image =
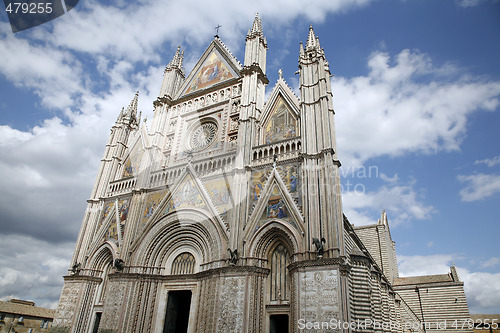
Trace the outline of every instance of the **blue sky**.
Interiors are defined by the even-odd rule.
[[[355,225],[375,223],[383,209],[387,210],[393,239],[397,242],[400,275],[445,274],[454,262],[464,283],[469,305],[473,313],[500,313],[500,252],[498,248],[500,185],[500,2],[492,0],[328,0],[305,3],[295,0],[238,2],[218,0],[207,2],[188,0],[182,2],[146,0],[138,2],[116,1],[102,2],[82,0],[73,10],[51,22],[16,34],[11,32],[5,12],[0,15],[0,164],[2,196],[0,203],[0,299],[19,298],[35,300],[38,305],[55,307],[62,287],[62,277],[68,268],[79,228],[110,128],[122,107],[128,105],[136,90],[140,91],[139,109],[148,117],[152,117],[152,103],[159,93],[163,70],[180,44],[185,51],[185,66],[188,73],[211,41],[217,24],[221,24],[220,37],[239,60],[243,61],[245,34],[251,26],[255,12],[259,12],[268,42],[267,71],[271,90],[281,67],[285,79],[294,90],[298,88],[297,65],[299,42],[305,41],[311,23],[330,62],[339,154],[342,163],[344,212]]]

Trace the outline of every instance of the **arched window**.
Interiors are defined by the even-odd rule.
[[[172,275],[183,274],[193,274],[195,271],[195,267],[196,261],[194,257],[191,253],[185,252],[180,254],[173,260],[172,265],[171,273]]]
[[[289,263],[289,255],[287,250],[284,245],[280,244],[274,249],[271,255],[270,262],[271,269],[270,276],[270,293],[271,301],[289,301],[289,290],[287,272],[287,267]]]

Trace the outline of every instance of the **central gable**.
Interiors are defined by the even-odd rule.
[[[180,89],[180,93],[177,97],[190,94],[213,86],[233,78],[239,78],[239,72],[241,68],[241,65],[227,49],[217,37],[212,42],[201,57],[185,81]]]
[[[196,91],[196,90],[205,88],[217,83],[221,82],[234,77],[233,73],[229,70],[226,64],[217,53],[214,49],[210,55],[203,63],[201,67],[187,89],[186,94]]]

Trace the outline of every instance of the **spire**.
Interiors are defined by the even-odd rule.
[[[182,72],[183,68],[182,70],[183,66],[182,68],[183,65],[184,51],[183,49],[180,55],[179,65],[178,67]]]
[[[134,96],[134,97],[129,105],[127,109],[127,115],[130,115],[135,117],[137,115],[138,99],[139,91],[137,91]]]
[[[309,29],[309,33],[305,49],[306,52],[315,51],[316,51],[318,55],[323,53],[320,45],[319,38],[314,33],[312,25],[310,25]]]
[[[309,30],[308,41],[307,39],[306,50],[308,50],[314,48],[316,48],[316,43],[317,39],[314,33],[312,25],[310,25]]]
[[[252,26],[248,33],[246,38],[244,66],[251,66],[257,64],[265,75],[267,42],[263,32],[261,20],[256,12],[256,14]]]
[[[184,72],[183,64],[184,54],[184,50],[182,51],[179,45],[172,59],[165,69],[164,74],[162,85],[159,97],[162,98],[167,96],[172,99],[179,87],[185,79]],[[158,100],[153,103],[156,105],[158,105],[154,103],[162,103]]]
[[[117,118],[116,122],[118,122],[124,115],[125,110],[123,106]]]
[[[263,34],[262,26],[261,24],[261,20],[258,15],[258,13],[256,13],[252,28],[252,33],[256,33]]]
[[[453,262],[451,267],[450,268],[451,275],[453,279],[453,281],[458,282],[460,282],[460,279],[454,262]]]
[[[247,35],[247,38],[257,36],[263,36],[263,31],[261,23],[261,19],[259,17],[257,12],[255,15],[255,18],[252,27],[249,31]]]
[[[134,96],[128,107],[126,109],[122,108],[122,111],[121,111],[117,121],[121,119],[128,123],[128,122],[132,123],[137,121],[138,98],[139,91],[137,91]]]
[[[178,69],[182,71],[183,71],[182,64],[183,66],[183,63],[184,51],[181,52],[180,50],[180,46],[178,46],[177,50],[173,58],[166,68],[165,70],[174,69]]]
[[[381,214],[381,218],[378,220],[378,224],[382,224],[388,226],[388,223],[387,214],[385,210],[386,209],[384,209]]]

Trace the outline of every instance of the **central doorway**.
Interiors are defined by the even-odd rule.
[[[187,333],[189,318],[189,313],[190,309],[192,292],[189,290],[181,290],[179,291],[169,291],[168,294],[167,307],[165,315],[165,319],[163,333]]]
[[[289,331],[289,316],[286,314],[280,314],[276,315],[271,315],[270,318],[270,333],[288,333]]]

